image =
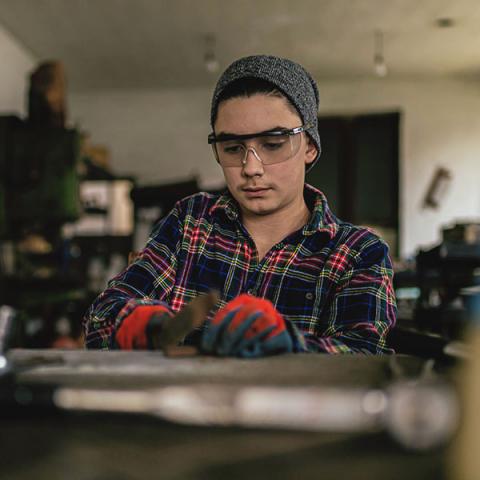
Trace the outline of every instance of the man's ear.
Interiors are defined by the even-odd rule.
[[[305,153],[305,164],[308,165],[312,163],[317,157],[318,153],[318,150],[315,144],[310,137],[311,136],[305,135],[307,141],[307,145]]]

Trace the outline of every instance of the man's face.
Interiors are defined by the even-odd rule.
[[[301,140],[300,148],[294,156],[283,162],[269,165],[263,165],[251,150],[247,153],[245,164],[233,167],[222,167],[228,188],[240,206],[243,216],[271,215],[280,212],[295,213],[296,208],[302,209],[303,203],[303,188],[306,165],[313,162],[317,154],[316,148],[306,134],[300,132]],[[220,103],[215,126],[216,135],[224,133],[240,135],[267,131],[282,128],[291,129],[302,125],[301,118],[288,103],[286,99],[271,95],[257,94],[250,97],[240,97],[229,99]],[[254,141],[246,140],[245,146],[254,145]]]

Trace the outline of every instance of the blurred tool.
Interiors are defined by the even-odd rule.
[[[437,209],[440,205],[444,198],[451,183],[452,178],[452,174],[449,170],[439,167],[441,168],[437,168],[430,183],[427,191],[424,198],[423,203],[424,208],[428,208]]]
[[[266,387],[250,386],[240,387],[208,385],[182,386],[171,386],[153,390],[131,391],[60,388],[54,393],[54,403],[60,408],[70,410],[117,412],[140,414],[150,414],[177,423],[208,426],[235,426],[253,428],[284,429],[336,432],[376,432],[385,430],[405,448],[421,450],[438,447],[450,439],[457,426],[458,411],[455,394],[450,387],[442,383],[399,382],[384,390],[363,389],[304,387]]]

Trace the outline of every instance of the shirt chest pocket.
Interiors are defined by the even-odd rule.
[[[318,322],[325,306],[328,295],[328,291],[325,287],[324,282],[316,276],[309,277],[304,275],[300,276],[290,275],[282,282],[282,286],[276,294],[276,302],[277,308],[283,315],[294,323],[302,330],[311,333],[315,333],[318,327]]]

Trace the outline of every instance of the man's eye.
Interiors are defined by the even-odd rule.
[[[263,142],[262,144],[262,148],[266,150],[272,151],[281,149],[285,144],[285,142],[283,141],[271,141],[267,142]]]
[[[233,155],[236,154],[240,153],[243,149],[242,145],[237,145],[224,145],[222,149],[224,153]]]

